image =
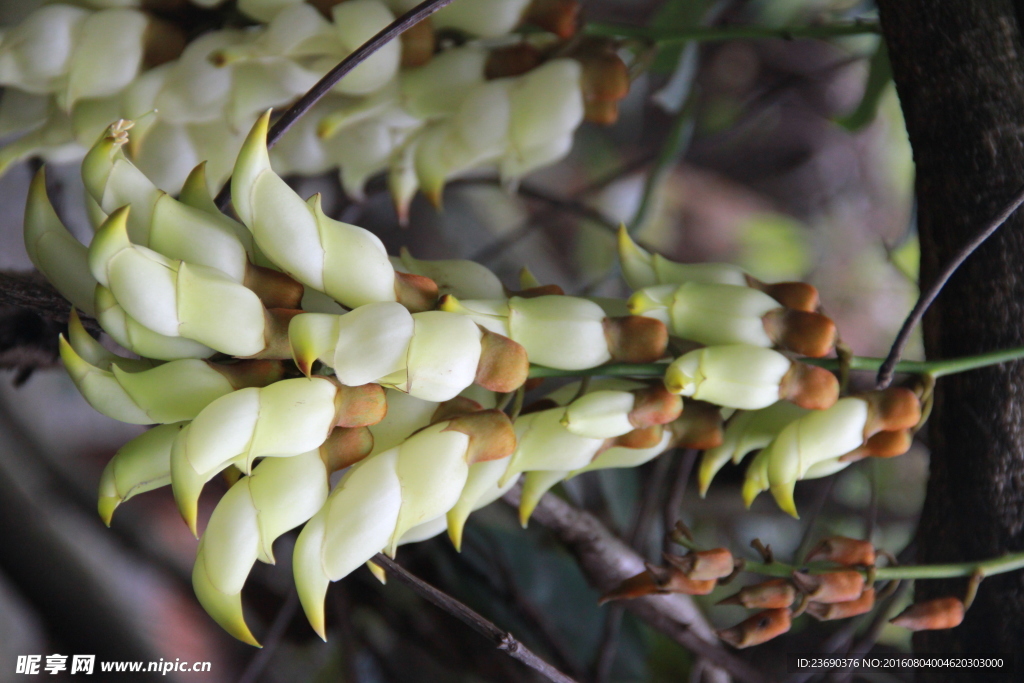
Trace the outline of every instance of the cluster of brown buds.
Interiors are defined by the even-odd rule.
[[[794,618],[805,613],[820,621],[850,618],[870,612],[880,600],[890,594],[897,583],[893,581],[876,591],[874,579],[876,562],[879,553],[869,541],[838,536],[823,539],[806,557],[806,564],[814,567],[796,569],[787,577],[777,577],[747,586],[715,604],[739,606],[758,611],[734,626],[718,631],[719,638],[738,649],[762,644],[789,631]],[[602,602],[661,594],[706,595],[744,569],[744,561],[735,559],[729,549],[696,550],[686,527],[679,523],[671,538],[692,547],[686,555],[663,554],[667,566],[647,565],[646,571],[629,578],[603,596]],[[944,597],[913,604],[890,622],[911,630],[936,630],[952,628],[960,624],[969,601],[954,597]],[[770,550],[758,545],[770,565],[773,561]]]

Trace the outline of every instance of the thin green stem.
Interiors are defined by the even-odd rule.
[[[790,40],[803,38],[820,39],[881,32],[878,22],[872,21],[857,21],[850,23],[774,27],[755,25],[710,26],[694,26],[683,29],[664,29],[628,26],[596,22],[587,24],[584,28],[584,32],[590,35],[628,38],[648,40],[664,46],[683,43],[690,41],[721,41],[737,39],[778,38]]]
[[[1024,569],[1024,551],[999,557],[980,561],[943,564],[894,566],[877,568],[874,572],[875,580],[943,579],[949,578],[970,577],[980,572],[985,577]],[[822,574],[843,569],[835,566],[816,563],[801,567],[781,562],[766,563],[754,561],[745,561],[744,570],[762,575],[776,577],[789,577],[796,569],[806,569],[812,574]]]
[[[930,374],[936,378],[986,367],[1024,358],[1024,346],[954,359],[931,361],[900,361],[895,368],[895,372],[913,374]],[[531,366],[529,377],[534,378],[594,376],[621,377],[662,377],[667,367],[667,363],[650,363],[648,364],[612,364],[580,370],[560,370],[536,365]],[[860,371],[877,371],[885,360],[881,358],[853,356],[849,368]],[[804,359],[800,362],[803,362],[832,370],[839,370],[839,360],[834,358],[814,359]]]

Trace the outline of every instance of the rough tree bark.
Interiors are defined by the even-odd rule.
[[[1007,0],[878,0],[881,18],[915,159],[923,286],[931,282],[942,265],[1024,184],[1024,43],[1020,26],[1024,3]],[[919,563],[978,559],[1024,548],[1024,364],[1018,362],[941,379],[928,433],[932,451],[931,474],[917,542]],[[923,322],[927,357],[938,359],[1024,345],[1024,212],[1018,211],[953,277]],[[950,631],[917,634],[913,643],[919,652],[1013,653],[1024,640],[1024,572],[986,579],[962,626]],[[927,582],[917,585],[918,598],[963,593],[964,582]],[[975,679],[946,669],[919,671],[920,681]],[[983,680],[1020,680],[1009,673],[1003,678],[984,671]]]

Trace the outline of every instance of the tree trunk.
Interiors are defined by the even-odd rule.
[[[1024,185],[1024,53],[1017,5],[1011,0],[878,0],[881,18],[915,159],[923,286],[927,286],[953,254]],[[982,559],[1024,549],[1024,364],[1018,362],[940,379],[928,431],[932,453],[927,496],[917,537],[919,563]],[[1024,345],[1024,211],[1018,211],[952,278],[924,321],[925,348],[931,360]],[[962,626],[949,631],[920,633],[913,640],[918,652],[1014,653],[1024,641],[1024,571],[985,580]],[[918,680],[1021,680],[1012,674],[960,673],[948,668],[919,671]],[[921,582],[916,587],[917,599],[964,593],[965,581]]]

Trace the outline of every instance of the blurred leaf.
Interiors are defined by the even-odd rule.
[[[775,281],[799,279],[807,271],[810,261],[810,255],[806,242],[805,231],[801,223],[794,219],[777,213],[760,213],[752,216],[738,231],[739,252],[737,261],[739,265],[756,277],[769,281]]]
[[[691,652],[679,647],[676,643],[665,636],[648,628],[647,631],[650,643],[648,653],[649,680],[653,683],[672,683],[689,680],[693,662]]]
[[[877,49],[871,59],[864,94],[858,107],[847,116],[839,118],[836,122],[851,132],[860,130],[874,120],[878,111],[880,101],[892,79],[892,72],[885,42],[879,40]]]
[[[675,29],[689,28],[698,25],[705,13],[712,4],[711,0],[667,0],[652,17],[650,25],[664,31]],[[652,73],[665,74],[672,73],[677,67],[684,46],[677,44],[659,50],[651,68]]]

